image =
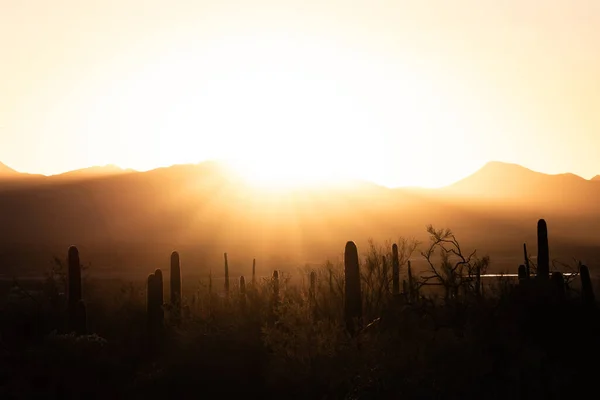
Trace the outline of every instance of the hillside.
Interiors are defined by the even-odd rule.
[[[326,189],[308,189],[269,193],[254,190],[220,163],[207,162],[195,165],[180,165],[151,171],[108,175],[100,179],[71,180],[54,177],[31,181],[11,190],[0,191],[0,266],[5,270],[46,267],[52,254],[62,254],[69,245],[76,244],[96,267],[125,271],[138,268],[148,269],[164,264],[173,248],[181,251],[183,259],[201,269],[221,261],[223,252],[229,252],[232,265],[249,264],[254,256],[264,265],[301,265],[306,262],[323,262],[327,257],[338,258],[344,242],[351,240],[364,247],[369,236],[381,241],[410,235],[426,241],[425,225],[432,223],[437,227],[451,227],[465,246],[489,253],[498,261],[498,267],[519,263],[523,241],[530,243],[534,254],[536,220],[541,217],[548,219],[553,255],[568,259],[572,256],[600,260],[596,233],[600,227],[600,211],[596,206],[600,197],[600,188],[595,183],[569,175],[545,175],[507,164],[489,164],[477,173],[450,187],[438,190],[392,189],[359,182],[347,183]],[[514,205],[542,197],[544,206],[531,202],[527,208]],[[568,197],[560,194],[564,187],[568,188]],[[587,212],[581,213],[583,203]]]
[[[52,176],[56,179],[60,178],[65,179],[83,179],[105,177],[114,175],[118,175],[137,172],[131,169],[124,169],[119,167],[115,165],[107,165],[103,166],[94,166],[86,168],[70,171],[60,174]]]

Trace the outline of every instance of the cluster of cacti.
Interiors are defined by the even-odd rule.
[[[565,279],[562,273],[557,271],[550,274],[550,264],[547,225],[545,219],[540,219],[537,225],[538,261],[536,275],[537,280],[530,280],[530,264],[526,244],[523,244],[524,262],[518,269],[519,283],[529,282],[524,288],[531,288],[535,293],[550,294],[556,299],[561,300],[566,298],[566,290]],[[354,242],[350,241],[346,243],[344,255],[344,319],[347,330],[353,335],[362,327],[362,305],[361,278],[358,251]],[[78,333],[86,333],[87,329],[86,308],[82,298],[81,268],[78,249],[72,245],[68,252],[68,322],[70,331]],[[164,279],[161,269],[157,269],[147,278],[147,307],[148,327],[151,334],[155,335],[162,330],[164,323],[163,305],[164,301],[163,289]],[[170,310],[174,321],[179,323],[181,316],[182,299],[180,258],[177,251],[171,253],[170,266]],[[588,305],[593,305],[595,301],[589,269],[580,263],[579,268],[582,302]],[[395,297],[400,294],[400,263],[397,244],[393,244],[391,266],[392,293]],[[415,285],[410,261],[407,261],[407,281],[403,280],[403,290],[406,300],[412,302],[416,300]],[[280,272],[275,270],[272,275],[272,303],[275,307],[281,300],[280,289]],[[317,276],[316,271],[310,271],[308,299],[313,311],[316,304]],[[389,280],[388,259],[382,255],[382,278],[385,285],[385,291],[389,293]],[[241,276],[239,280],[240,300],[241,306],[245,309],[247,292],[245,276]],[[230,291],[228,253],[224,253],[225,282],[224,287],[227,297]],[[481,276],[481,268],[475,267],[475,294],[480,297],[482,293]],[[256,259],[252,261],[252,289],[256,284]],[[333,294],[333,271],[329,269],[329,288]],[[209,276],[208,291],[212,294],[212,272]]]
[[[358,253],[357,248],[354,242],[350,241],[346,243],[344,257],[345,290],[344,305],[344,317],[347,330],[352,334],[357,332],[362,326],[362,305],[361,282]]]
[[[68,282],[67,292],[68,310],[68,331],[80,334],[85,334],[87,330],[87,310],[82,298],[82,291],[81,268],[78,248],[72,245],[68,251],[67,261],[68,265],[68,274],[67,278]]]
[[[566,288],[565,279],[562,273],[558,271],[553,272],[550,277],[550,265],[547,222],[543,219],[540,219],[537,224],[538,262],[535,281],[529,281],[530,273],[530,264],[526,244],[523,245],[524,259],[525,263],[520,265],[518,269],[518,277],[520,285],[539,294],[552,296],[556,300],[561,301],[566,298]],[[594,304],[595,300],[591,281],[588,268],[580,263],[579,268],[579,274],[581,282],[581,288],[582,302],[589,305]]]

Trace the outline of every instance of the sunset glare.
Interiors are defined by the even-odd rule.
[[[573,172],[588,179],[600,172],[597,161],[599,119],[592,104],[598,104],[598,48],[592,38],[597,36],[597,4],[550,1],[544,9],[513,0],[500,4],[462,0],[456,3],[384,2],[343,4],[335,1],[317,4],[261,1],[246,5],[238,2],[105,2],[94,5],[64,0],[56,2],[3,2],[0,18],[0,47],[4,61],[0,63],[0,160],[18,171],[50,175],[95,165],[113,164],[142,171],[170,165],[225,158],[241,168],[248,179],[270,185],[323,181],[345,177],[368,180],[388,187],[407,186],[436,187],[452,184],[493,160],[517,163],[545,173]]]

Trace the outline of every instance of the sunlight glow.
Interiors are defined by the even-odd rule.
[[[344,178],[363,179],[387,186],[442,186],[467,175],[481,165],[482,161],[473,156],[457,158],[443,169],[430,161],[465,151],[469,129],[455,104],[468,104],[449,88],[421,75],[409,62],[384,60],[316,38],[293,39],[266,35],[258,37],[230,37],[205,43],[201,46],[177,45],[165,50],[158,59],[147,60],[143,69],[122,60],[109,71],[122,71],[123,65],[131,64],[127,79],[106,76],[83,88],[90,100],[79,104],[79,124],[69,127],[81,133],[78,137],[86,151],[82,154],[87,164],[116,164],[141,171],[174,164],[193,163],[208,159],[219,159],[231,161],[249,181],[262,186],[287,186],[328,183]],[[77,103],[81,93],[74,92],[63,103]],[[54,118],[59,119],[61,103],[56,103]]]

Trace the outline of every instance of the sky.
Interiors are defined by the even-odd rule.
[[[194,163],[213,158],[230,160],[256,175],[305,178],[351,176],[390,186],[441,187],[467,176],[490,160],[512,162],[546,173],[572,172],[587,179],[600,173],[600,4],[595,0],[474,0],[356,1],[102,0],[0,0],[0,161],[21,172],[53,174],[94,165],[114,164],[141,171],[178,163]]]

